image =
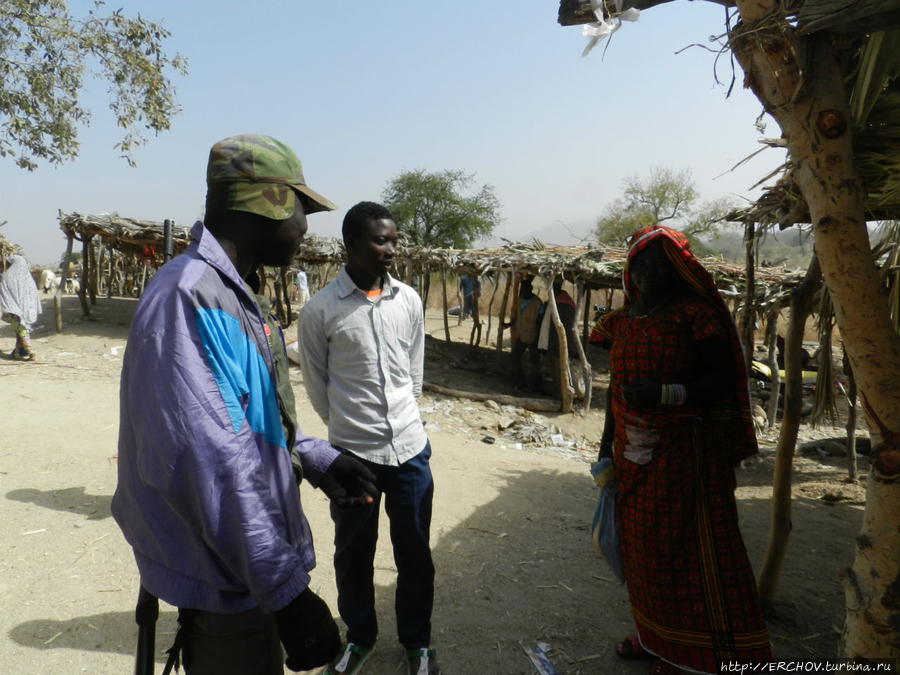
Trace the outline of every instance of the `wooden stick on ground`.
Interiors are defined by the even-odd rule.
[[[561,402],[544,399],[520,398],[506,395],[488,394],[456,390],[425,382],[422,386],[424,390],[439,394],[456,398],[462,398],[477,401],[482,401],[492,400],[501,405],[511,405],[533,411],[556,412],[561,410]]]

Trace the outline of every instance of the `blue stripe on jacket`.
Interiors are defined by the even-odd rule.
[[[206,357],[224,402],[235,433],[237,435],[245,418],[251,431],[263,435],[268,443],[282,447],[287,447],[277,402],[276,390],[265,363],[256,346],[242,330],[237,319],[223,310],[200,307],[195,312],[196,323]]]

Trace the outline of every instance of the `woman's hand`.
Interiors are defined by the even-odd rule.
[[[621,392],[629,408],[640,409],[660,406],[661,396],[661,384],[655,381],[641,378],[633,379],[629,384],[622,385]]]

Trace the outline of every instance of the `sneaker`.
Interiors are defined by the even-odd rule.
[[[419,649],[407,650],[406,654],[408,662],[408,675],[440,675],[440,669],[437,663],[435,651],[432,649]]]
[[[363,666],[374,650],[374,646],[370,647],[363,647],[354,643],[345,643],[340,653],[326,668],[323,675],[354,675],[360,672]]]

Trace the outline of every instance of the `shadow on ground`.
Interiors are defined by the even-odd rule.
[[[45,508],[62,512],[79,514],[85,516],[90,520],[100,520],[111,516],[111,495],[94,495],[87,493],[85,487],[72,487],[69,488],[45,491],[27,488],[12,490],[5,495],[7,499],[36,505]]]
[[[47,619],[30,621],[19,624],[9,632],[11,639],[20,645],[38,650],[59,649],[71,649],[80,651],[116,653],[130,655],[135,654],[137,630],[134,612],[111,612],[72,618],[65,621]],[[174,609],[168,611],[161,608],[156,637],[156,663],[165,663],[165,650],[171,646],[175,634],[177,613]]]
[[[625,588],[617,582],[590,544],[587,528],[597,494],[587,474],[517,470],[513,468],[497,468],[484,478],[499,494],[447,532],[436,533],[434,551],[437,576],[433,641],[446,672],[462,673],[491,672],[531,673],[532,668],[521,647],[547,642],[555,649],[554,662],[561,673],[646,673],[647,663],[620,661],[613,652],[613,643],[634,631]],[[820,501],[800,498],[794,501],[794,529],[773,613],[769,624],[776,658],[826,657],[836,655],[844,611],[840,572],[850,562],[862,512],[843,505],[826,506]],[[37,649],[76,649],[133,654],[136,636],[133,613],[115,612],[60,621],[40,620],[21,623],[9,633],[17,643]],[[378,584],[375,599],[382,629],[378,648],[363,673],[370,675],[394,672],[403,659],[394,624],[394,580]],[[744,499],[738,503],[746,542],[757,570],[768,533],[770,504],[768,499]],[[22,490],[8,496],[62,511],[78,508],[85,496],[82,487],[50,493]],[[163,612],[157,643],[159,653],[167,647],[174,629],[174,612]],[[105,498],[88,496],[98,503]]]

